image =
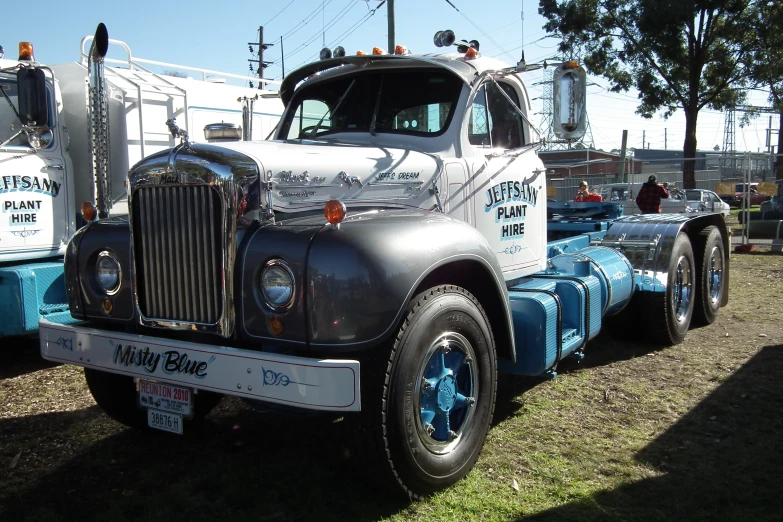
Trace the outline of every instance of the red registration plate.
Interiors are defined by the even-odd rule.
[[[186,417],[191,416],[193,391],[188,388],[153,381],[139,380],[139,389],[138,393],[139,405],[144,408],[154,409],[180,415]]]

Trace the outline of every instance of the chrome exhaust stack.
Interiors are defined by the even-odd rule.
[[[108,32],[104,23],[99,23],[88,56],[88,66],[89,84],[88,101],[90,140],[90,151],[92,158],[92,168],[95,185],[94,197],[99,218],[105,218],[109,216],[109,211],[112,207],[111,194],[111,180],[109,156],[109,127],[108,98],[104,67],[104,59],[107,53],[109,42]]]

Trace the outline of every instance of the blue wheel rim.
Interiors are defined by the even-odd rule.
[[[454,450],[462,439],[467,436],[471,428],[478,394],[478,369],[473,348],[469,341],[459,333],[447,332],[439,336],[427,349],[419,368],[415,393],[415,406],[418,412],[417,419],[417,433],[423,445],[432,452],[438,454],[445,454]]]
[[[709,296],[711,303],[714,306],[717,302],[721,292],[723,281],[723,258],[722,253],[718,247],[713,247],[710,254],[710,266],[708,272],[708,284]]]
[[[686,318],[689,310],[692,297],[693,271],[690,261],[686,256],[681,256],[678,260],[675,272],[675,276],[673,288],[673,301],[675,317],[676,321],[682,323]]]

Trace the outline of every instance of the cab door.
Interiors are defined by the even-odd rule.
[[[47,104],[52,131],[48,137],[49,143],[36,151],[30,146],[26,134],[22,133],[0,151],[0,254],[7,259],[28,259],[54,255],[66,244],[70,234],[73,220],[68,211],[69,205],[67,177],[70,173],[71,166],[64,147],[64,138],[58,121],[55,101],[57,97],[52,83],[47,81]],[[6,101],[0,112],[0,142],[5,141],[21,129],[21,123]],[[0,78],[0,85],[14,107],[18,108],[16,76],[4,73]]]
[[[506,280],[542,269],[545,259],[546,229],[546,200],[544,167],[532,147],[523,148],[530,141],[529,128],[512,104],[509,98],[519,107],[527,107],[519,103],[520,93],[513,83],[486,81],[475,92],[467,112],[467,120],[463,127],[463,148],[469,165],[474,225],[486,238],[497,256]]]

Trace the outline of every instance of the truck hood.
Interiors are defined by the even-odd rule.
[[[275,211],[296,211],[322,207],[324,203],[332,199],[339,199],[351,206],[367,206],[388,205],[402,207],[430,208],[435,202],[435,197],[429,190],[443,169],[442,161],[435,155],[403,149],[374,146],[366,146],[302,140],[304,141],[226,142],[213,144],[239,152],[254,160],[267,181],[273,181],[272,201]]]

